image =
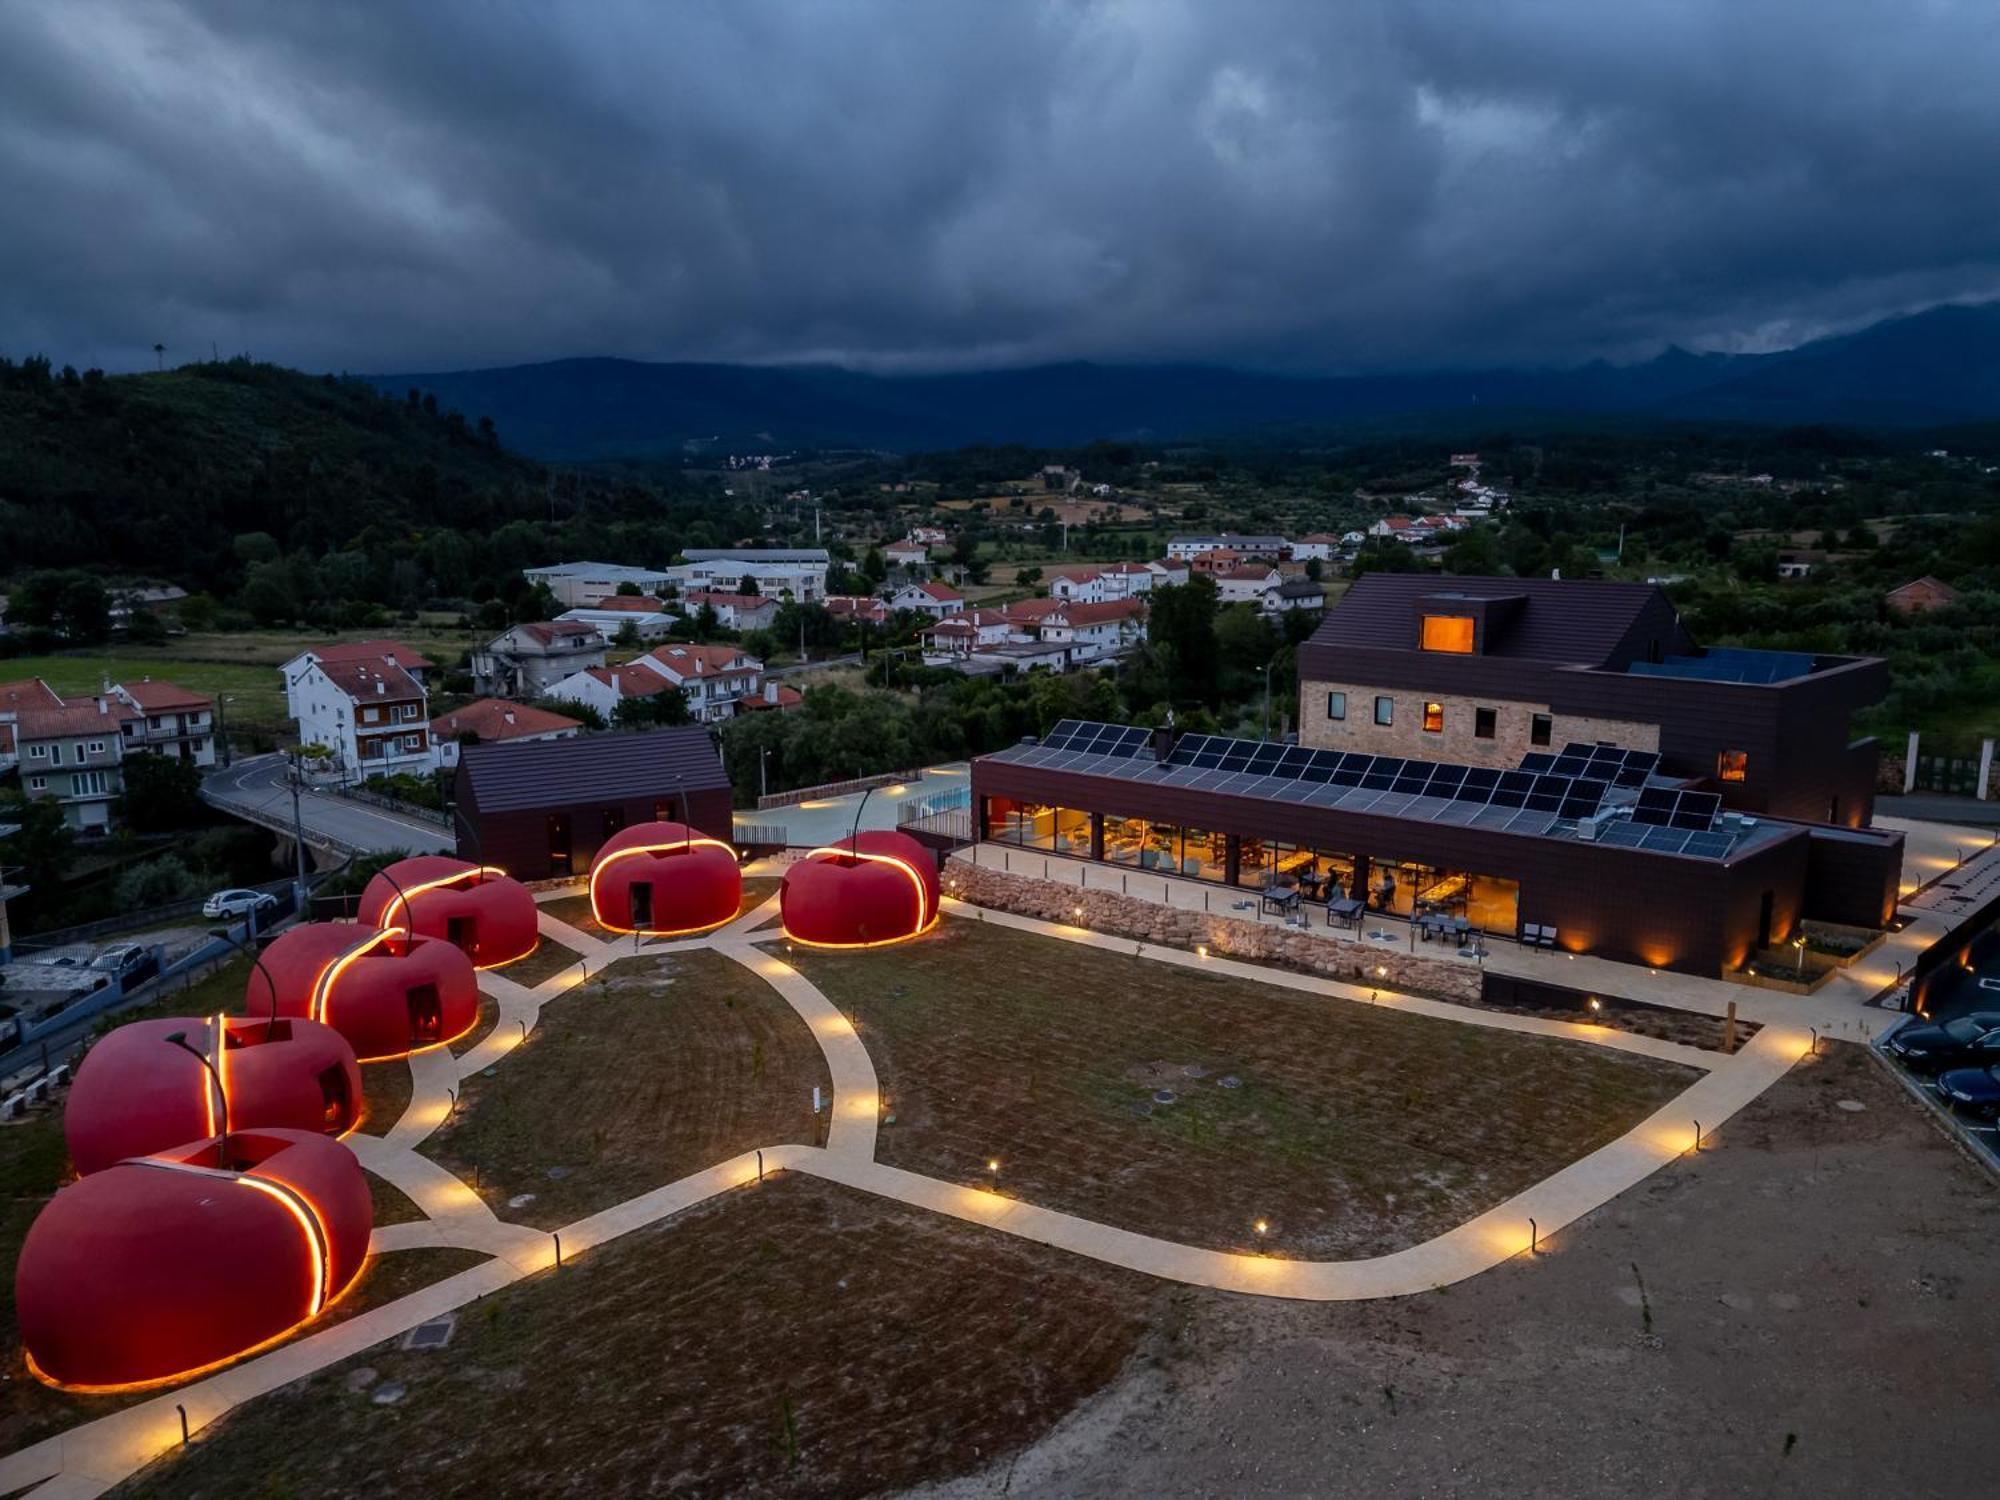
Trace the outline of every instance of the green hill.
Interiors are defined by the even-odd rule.
[[[472,531],[545,514],[545,476],[538,466],[505,453],[491,427],[423,403],[385,395],[362,381],[313,376],[244,360],[189,366],[159,374],[116,376],[51,369],[46,360],[0,361],[0,530],[10,568],[102,567],[168,578],[192,588],[222,587],[236,571],[231,542],[242,533],[267,532],[285,552],[339,549],[373,527],[402,531],[437,526]]]

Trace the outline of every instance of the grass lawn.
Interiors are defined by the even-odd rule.
[[[334,640],[397,638],[449,671],[483,633],[421,625],[413,630],[345,631],[336,633],[268,631],[237,633],[191,633],[156,646],[121,646],[7,659],[0,674],[10,679],[41,677],[63,695],[97,692],[106,676],[118,683],[150,675],[211,696],[235,698],[223,711],[231,733],[275,735],[289,730],[279,666],[308,645]]]
[[[590,936],[611,942],[630,936],[611,932],[598,925],[593,916],[589,895],[585,892],[540,903],[541,909],[563,922]],[[742,902],[737,914],[738,918],[756,908],[777,892],[782,881],[773,877],[751,877],[742,881]],[[512,967],[504,971],[513,978]]]
[[[408,1109],[414,1090],[413,1074],[407,1059],[361,1065],[364,1106],[364,1115],[359,1128],[361,1133],[384,1137]]]
[[[805,1178],[784,1176],[613,1242],[463,1309],[451,1344],[427,1353],[379,1347],[250,1404],[208,1431],[193,1449],[165,1457],[118,1491],[121,1496],[551,1495],[863,1495],[979,1470],[1023,1446],[1116,1376],[1140,1345],[1163,1294],[1156,1283],[995,1233]],[[395,1405],[373,1405],[372,1391],[391,1381],[407,1387]]]
[[[880,1160],[948,1180],[983,1183],[989,1158],[1001,1160],[1001,1190],[1024,1199],[1165,1238],[1223,1249],[1254,1244],[1253,1222],[1267,1219],[1272,1253],[1334,1259],[1383,1253],[1439,1234],[1612,1139],[1694,1080],[1694,1071],[1625,1054],[1328,999],[955,918],[916,943],[854,953],[799,948],[790,960],[858,1023],[895,1119],[880,1134]]]
[[[371,1172],[367,1174],[373,1205],[373,1222],[377,1227],[395,1223],[420,1221],[426,1217],[420,1206],[406,1194],[385,1179]]]
[[[562,970],[576,967],[580,957],[576,952],[542,936],[535,950],[525,957],[497,971],[513,982],[532,989]]]
[[[494,1067],[464,1081],[459,1113],[420,1148],[479,1190],[500,1216],[552,1229],[754,1147],[814,1139],[811,1088],[831,1084],[812,1034],[769,985],[741,966],[711,952],[622,960],[548,1006],[529,1041]],[[534,1202],[509,1210],[509,1198],[532,1193]]]

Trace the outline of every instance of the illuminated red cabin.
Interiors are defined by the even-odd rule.
[[[93,1046],[84,1059],[65,1109],[65,1132],[70,1155],[79,1173],[89,1176],[129,1157],[143,1156],[217,1133],[223,1120],[220,1093],[226,1089],[229,1122],[233,1129],[280,1129],[340,1136],[358,1124],[363,1102],[354,1049],[338,1031],[304,1018],[148,1019],[121,1026]],[[167,1039],[177,1033],[216,1069]]]
[[[266,969],[276,979],[278,1014],[317,1021],[340,1032],[363,1062],[389,1059],[457,1038],[476,1022],[479,1003],[476,974],[468,957],[452,942],[353,924],[307,923],[283,933],[262,954],[262,966],[252,970],[245,990],[245,1009],[252,1016],[268,1013],[272,1003]]]
[[[625,827],[604,843],[592,863],[589,882],[593,913],[600,926],[617,932],[667,936],[699,932],[732,920],[740,910],[742,883],[736,853],[730,845],[677,821],[652,821]]]
[[[783,928],[794,940],[821,947],[858,947],[903,940],[929,929],[939,915],[939,880],[933,855],[909,836],[889,830],[871,830],[812,851],[786,872],[780,892]]]
[[[446,855],[422,855],[396,862],[370,880],[359,902],[359,921],[375,927],[410,927],[421,936],[445,940],[460,948],[477,968],[490,970],[532,954],[538,942],[537,911],[531,891],[495,867],[475,865]]]
[[[47,1382],[99,1391],[181,1379],[249,1353],[310,1321],[349,1286],[366,1258],[372,1224],[371,1194],[362,1168],[346,1146],[318,1134],[264,1129],[230,1134],[227,1165],[216,1166],[218,1141],[206,1140],[112,1166],[59,1191],[30,1228],[16,1265],[15,1290],[20,1332],[34,1373]]]

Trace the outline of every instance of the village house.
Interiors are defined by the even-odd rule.
[[[462,745],[518,741],[532,741],[570,738],[581,732],[582,722],[521,703],[486,697],[432,720],[429,727],[441,767],[451,770],[457,766]]]
[[[517,624],[470,654],[470,667],[475,692],[502,698],[537,698],[558,682],[580,670],[604,665],[608,638],[598,626],[584,621],[564,619]]]
[[[1961,595],[1956,588],[1930,575],[1925,575],[1887,592],[1884,596],[1884,605],[1896,613],[1909,616],[1945,607],[1957,601]]]
[[[596,605],[568,610],[558,617],[558,623],[583,625],[597,631],[607,642],[614,641],[622,629],[629,624],[642,642],[663,639],[676,625],[679,619],[660,598],[651,595],[635,596],[614,595],[606,598]]]
[[[1276,568],[1266,564],[1254,563],[1242,565],[1214,575],[1219,604],[1250,603],[1264,608],[1267,596],[1276,591],[1284,580]]]
[[[945,584],[933,581],[906,585],[890,595],[887,602],[891,611],[911,610],[941,619],[965,609],[965,597]]]
[[[107,832],[113,823],[113,804],[123,791],[124,725],[137,715],[135,710],[109,694],[50,704],[31,692],[29,702],[18,708],[12,726],[23,790],[31,801],[56,801],[68,828],[87,835]],[[56,697],[37,681],[47,698]]]
[[[136,683],[111,685],[108,691],[134,711],[122,724],[125,751],[146,750],[189,761],[204,770],[217,764],[216,700],[166,681],[143,677]]]
[[[729,592],[695,591],[684,596],[681,602],[683,618],[692,619],[705,606],[713,609],[718,623],[724,628],[741,632],[770,629],[774,625],[779,607],[777,599],[758,594],[750,595]]]
[[[300,745],[322,747],[331,752],[343,779],[398,774],[427,774],[436,769],[436,758],[429,732],[428,695],[422,675],[433,665],[420,654],[393,641],[379,640],[310,648],[282,666],[290,715],[297,722]]]

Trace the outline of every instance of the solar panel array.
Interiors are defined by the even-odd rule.
[[[1059,722],[1041,742],[1044,747],[1125,758],[1134,756],[1151,741],[1152,731],[1144,728],[1066,719]]]
[[[1722,801],[1717,794],[1663,787],[1641,789],[1632,814],[1632,822],[1644,826],[1665,827],[1702,833],[1711,829]]]
[[[997,752],[995,761],[1203,791],[1269,798],[1291,804],[1528,834],[1574,836],[1567,822],[1598,814],[1617,771],[1578,777],[1524,767],[1511,771],[1207,735],[1182,736],[1165,764],[1140,751],[1151,742],[1152,730],[1064,719],[1039,743]],[[1597,843],[1720,860],[1734,848],[1734,834],[1712,830],[1718,796],[1670,788],[1641,787],[1632,818],[1609,819],[1597,830]],[[1582,761],[1591,770],[1614,765],[1628,773],[1658,760],[1648,752],[1624,752],[1612,747],[1571,745],[1549,758],[1550,767]]]
[[[1640,787],[1657,767],[1660,759],[1658,752],[1626,749],[1617,745],[1570,742],[1559,752],[1531,752],[1522,758],[1520,770],[1610,781],[1613,786]]]

